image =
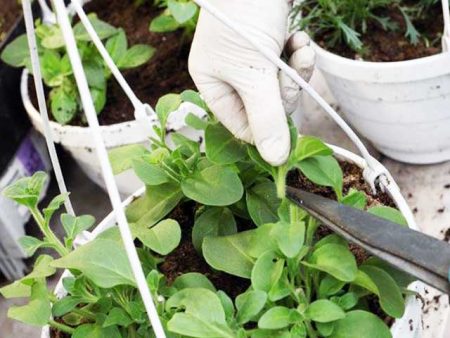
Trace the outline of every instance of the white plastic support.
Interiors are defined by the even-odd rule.
[[[42,20],[44,24],[55,24],[56,22],[56,18],[54,14],[48,6],[46,0],[38,0],[39,5],[41,9],[42,15]]]
[[[449,1],[447,0],[441,0],[442,4],[443,15],[444,21],[444,30],[442,38],[442,47],[444,52],[446,52],[450,51],[450,16]]]
[[[79,0],[70,0],[80,20],[84,26],[94,44],[104,60],[107,66],[131,102],[135,110],[135,118],[149,128],[149,132],[151,132],[152,118],[150,117],[156,115],[153,109],[148,104],[144,104],[140,101],[123,76],[101,41],[89,20]]]
[[[114,178],[113,172],[110,164],[106,147],[101,135],[99,123],[97,117],[87,81],[84,71],[69,17],[63,0],[53,0],[53,4],[55,9],[58,22],[63,36],[78,88],[84,110],[96,147],[96,151],[101,165],[103,176],[111,203],[118,223],[118,226],[137,286],[140,293],[150,321],[155,334],[157,338],[166,338],[165,334],[143,272],[136,249],[134,245],[133,238],[129,227]]]
[[[283,71],[316,101],[341,128],[355,145],[358,149],[360,153],[367,163],[367,168],[364,169],[364,176],[366,180],[371,186],[372,190],[376,191],[376,183],[381,175],[391,176],[386,168],[382,165],[374,158],[370,154],[364,144],[350,127],[334,109],[316,92],[312,86],[308,83],[292,68],[287,64],[274,52],[260,43],[250,34],[244,29],[237,24],[231,21],[227,16],[223,14],[207,0],[194,0],[201,8],[207,11],[213,16],[246,40],[264,56],[276,66]]]
[[[47,108],[41,72],[39,57],[36,40],[32,10],[30,0],[23,0],[22,4],[26,28],[27,36],[30,52],[34,81],[41,117],[43,121],[44,131],[47,146],[52,164],[59,189],[61,194],[67,194],[67,189],[56,150],[50,125]],[[68,214],[75,215],[74,210],[70,199],[68,196],[65,202],[65,207]]]

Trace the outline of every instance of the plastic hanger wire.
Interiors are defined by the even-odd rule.
[[[84,110],[94,142],[107,190],[118,225],[123,242],[137,286],[142,298],[149,319],[155,334],[157,338],[165,338],[166,336],[154,303],[135,247],[133,239],[125,214],[109,160],[107,150],[101,132],[99,124],[87,81],[83,68],[70,20],[63,0],[53,0],[53,4],[55,9],[58,22],[65,42]]]
[[[22,0],[22,4],[30,53],[34,81],[38,102],[39,110],[43,121],[44,133],[49,154],[59,189],[61,194],[66,194],[68,193],[61,167],[56,150],[50,125],[42,78],[38,51],[35,32],[32,10],[30,0]],[[73,207],[69,195],[65,201],[65,207],[68,214],[75,215]]]

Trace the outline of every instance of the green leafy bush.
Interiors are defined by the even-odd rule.
[[[399,29],[397,22],[394,22],[383,10],[389,9],[400,12],[404,19],[406,28],[405,35],[409,40],[411,44],[416,44],[419,42],[420,34],[414,26],[414,21],[422,17],[431,6],[437,3],[437,0],[422,0],[415,2],[400,0],[306,0],[297,3],[294,7],[292,14],[296,28],[305,29],[310,33],[313,38],[320,36],[323,40],[326,46],[331,48],[344,43],[352,49],[361,52],[364,47],[361,37],[371,32],[367,29],[371,23],[383,28],[386,32],[395,31]]]
[[[68,124],[81,112],[82,108],[78,91],[73,72],[60,29],[57,25],[44,25],[38,19],[36,26],[42,74],[45,85],[51,89],[49,95],[49,103],[54,120],[62,124]],[[101,113],[106,103],[107,95],[107,86],[111,73],[94,45],[81,22],[74,25],[74,33],[82,59],[84,69],[97,113]],[[123,70],[137,67],[147,62],[152,56],[155,50],[151,46],[141,45],[128,46],[127,38],[124,31],[98,19],[95,14],[90,14],[89,18],[100,39],[105,43],[108,51],[119,68]],[[9,44],[2,53],[1,58],[4,62],[14,67],[26,67],[31,73],[31,63],[26,34],[22,35]]]
[[[348,243],[335,233],[321,238],[317,236],[318,221],[285,198],[285,178],[290,170],[299,170],[316,184],[331,187],[340,202],[362,209],[366,208],[366,194],[353,189],[344,194],[342,172],[330,148],[317,138],[306,136],[298,138],[296,129],[291,127],[293,148],[288,163],[278,168],[272,167],[262,160],[255,148],[237,140],[211,116],[206,121],[189,114],[185,121],[192,127],[205,131],[205,152],[201,152],[200,143],[175,132],[167,136],[166,123],[169,114],[186,101],[204,105],[196,92],[186,91],[180,95],[170,94],[159,99],[156,109],[160,121],[149,149],[139,145],[128,146],[111,151],[111,161],[116,174],[132,167],[148,188],[146,193],[132,202],[126,211],[145,274],[159,314],[169,337],[227,337],[231,338],[290,337],[332,337],[391,338],[390,330],[383,321],[369,310],[368,298],[378,298],[382,310],[391,317],[400,318],[404,312],[404,289],[411,279],[380,260],[373,257],[358,265]],[[44,173],[37,173],[33,177],[20,180],[4,191],[4,195],[28,207],[43,232],[44,240],[27,237],[21,242],[30,255],[43,247],[53,248],[60,255],[56,260],[44,254],[37,259],[34,269],[28,276],[0,290],[6,298],[29,297],[29,304],[9,309],[9,317],[33,325],[49,325],[74,337],[150,337],[151,328],[133,278],[117,228],[110,229],[88,244],[74,249],[72,240],[81,232],[90,228],[94,222],[93,217],[61,215],[61,223],[67,235],[61,243],[48,226],[53,215],[67,196],[57,196],[43,212],[37,209],[38,198],[45,179]],[[233,299],[223,291],[217,289],[205,275],[193,272],[183,274],[169,284],[159,268],[165,257],[180,245],[183,230],[178,222],[168,216],[177,205],[187,201],[196,202],[194,224],[192,230],[192,244],[213,269],[246,279],[249,288]],[[72,275],[62,280],[68,295],[58,300],[46,286],[45,279],[55,274],[58,269],[68,269]],[[405,222],[397,210],[386,207],[376,207],[368,212],[400,222]],[[244,231],[239,231],[239,222],[254,225]]]

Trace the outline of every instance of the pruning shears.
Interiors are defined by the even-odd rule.
[[[450,244],[441,241],[417,231],[410,229],[355,208],[349,207],[332,200],[307,192],[287,186],[287,195],[289,199],[315,217],[325,225],[338,234],[363,248],[370,253],[384,260],[393,266],[450,295],[449,269],[450,265]]]

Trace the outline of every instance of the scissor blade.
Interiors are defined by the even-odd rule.
[[[448,275],[450,264],[450,245],[427,235],[407,228],[360,210],[340,204],[332,200],[294,188],[287,187],[287,196],[294,202],[317,218],[327,226],[350,241],[354,242],[373,254],[385,260],[400,269],[414,276],[428,284],[450,294],[450,285],[448,281]]]

